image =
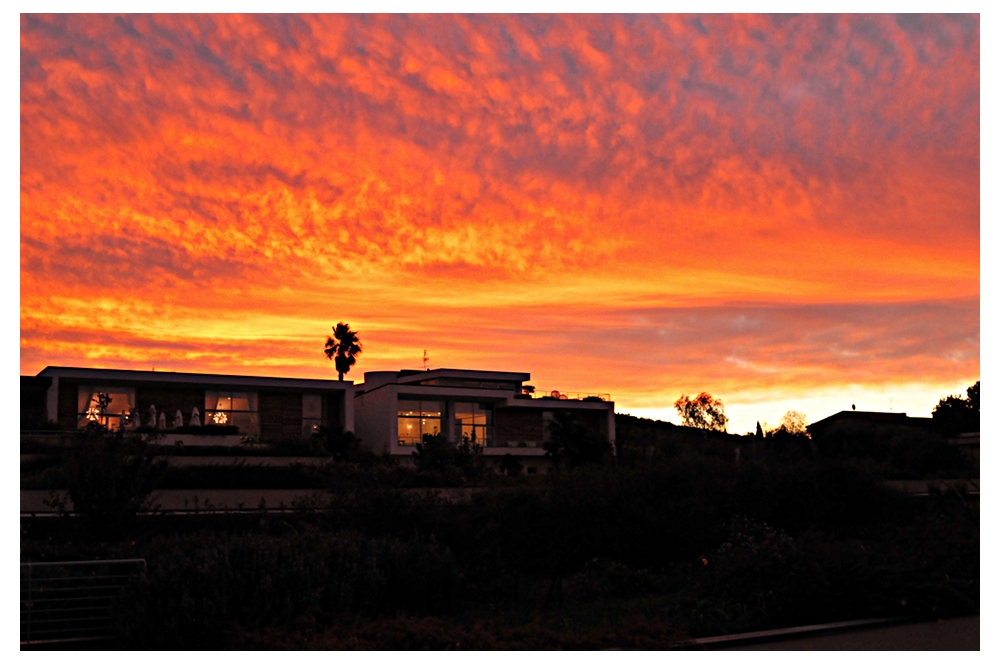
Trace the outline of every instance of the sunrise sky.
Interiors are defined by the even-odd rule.
[[[421,367],[424,348],[432,367],[529,371],[539,390],[611,392],[619,411],[677,421],[672,405],[679,395],[707,391],[724,400],[733,431],[741,434],[794,408],[813,421],[845,408],[928,414],[938,399],[980,379],[980,32],[978,16],[195,16],[20,16],[20,369],[26,375],[57,365],[337,378],[322,348],[331,326],[343,320],[359,331],[366,350],[348,377],[360,383],[365,371]]]

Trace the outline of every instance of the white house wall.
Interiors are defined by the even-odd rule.
[[[450,422],[454,402],[491,402],[498,409],[512,408],[538,410],[540,419],[542,411],[600,411],[605,413],[603,432],[614,445],[616,435],[613,402],[599,402],[526,399],[514,396],[510,390],[432,386],[401,383],[389,383],[382,376],[372,389],[357,396],[355,413],[356,433],[365,446],[377,453],[388,452],[393,455],[402,456],[408,455],[415,451],[415,446],[400,446],[398,440],[398,399],[410,399],[439,400],[446,403],[442,426],[446,433],[454,436]],[[485,455],[501,455],[512,453],[531,456],[544,454],[543,448],[510,448],[503,446],[491,446],[483,450]]]
[[[397,429],[397,409],[396,386],[389,385],[359,395],[354,399],[355,407],[355,433],[365,447],[377,454],[389,453],[398,436]]]

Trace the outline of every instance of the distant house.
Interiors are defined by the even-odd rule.
[[[933,430],[933,418],[909,417],[904,413],[853,411],[842,411],[808,425],[807,430],[813,438],[821,438],[833,428],[852,425],[872,427],[878,430],[905,428],[911,428],[925,430]]]
[[[237,426],[239,435],[265,440],[276,440],[307,437],[320,425],[354,431],[354,384],[346,381],[171,372],[59,367],[47,367],[35,377],[21,377],[22,395],[21,430],[53,426],[63,430],[82,428],[95,421],[112,429],[141,426],[175,429],[177,425],[190,427],[195,408],[201,425]],[[100,392],[111,399],[103,413],[96,398]],[[129,420],[132,413],[138,416],[139,422]],[[178,410],[181,414],[181,423],[175,422]]]
[[[614,404],[608,395],[568,395],[555,391],[539,396],[528,395],[523,384],[531,379],[528,373],[449,369],[366,372],[364,384],[358,385],[355,393],[356,433],[364,445],[377,453],[411,459],[416,445],[426,435],[442,435],[456,443],[464,440],[481,447],[484,456],[512,455],[537,460],[545,455],[543,447],[549,436],[549,424],[557,412],[572,413],[579,422],[613,442],[615,438]]]

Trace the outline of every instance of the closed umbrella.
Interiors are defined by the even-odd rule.
[[[179,408],[176,412],[174,420],[173,427],[175,429],[183,427],[183,417],[182,413]]]
[[[158,419],[158,428],[163,430],[167,430],[166,415],[164,412],[160,412]]]
[[[189,424],[194,427],[200,427],[201,425],[200,416],[199,411],[197,407],[195,407],[192,412],[191,418]]]

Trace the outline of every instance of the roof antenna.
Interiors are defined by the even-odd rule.
[[[856,408],[855,404],[852,404],[852,411],[855,410],[856,410]]]
[[[428,367],[427,366],[429,359],[429,357],[426,348],[423,352],[423,367],[424,371],[428,371]]]

